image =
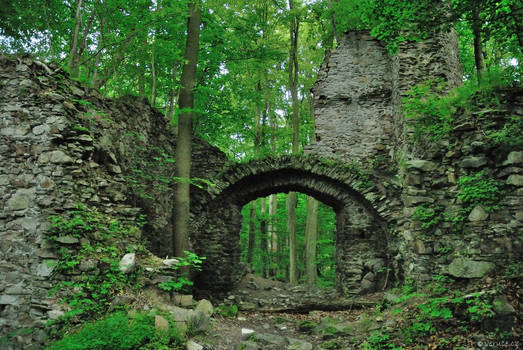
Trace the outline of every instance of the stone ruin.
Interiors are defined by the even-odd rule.
[[[394,279],[411,279],[419,283],[430,281],[435,274],[446,274],[465,279],[481,277],[511,261],[521,259],[523,152],[516,150],[500,154],[488,144],[483,131],[470,119],[455,127],[450,139],[422,147],[413,143],[401,112],[401,100],[410,87],[429,78],[444,78],[451,87],[457,85],[461,76],[454,34],[445,34],[422,43],[404,43],[396,56],[389,55],[382,43],[362,31],[345,34],[339,47],[326,57],[314,89],[315,102],[316,138],[306,149],[306,155],[253,161],[245,164],[229,164],[222,152],[200,140],[195,140],[192,174],[216,185],[193,189],[191,200],[192,251],[207,257],[202,271],[196,278],[197,288],[210,292],[222,292],[233,287],[244,273],[239,267],[239,235],[242,206],[255,198],[279,192],[298,191],[311,195],[333,207],[337,215],[336,234],[336,268],[338,289],[346,295],[378,290]],[[119,243],[123,248],[146,239],[148,250],[162,258],[172,254],[173,208],[172,185],[140,177],[140,172],[151,172],[159,178],[172,175],[175,137],[166,121],[143,100],[134,98],[104,99],[96,91],[68,79],[63,71],[26,57],[0,57],[0,283],[0,337],[25,328],[38,329],[55,316],[59,301],[47,295],[54,283],[52,263],[58,255],[44,237],[50,226],[49,215],[62,213],[80,203],[94,207],[102,214],[128,223],[141,214],[147,215],[147,223],[137,235]],[[488,214],[479,207],[468,216],[462,233],[453,233],[445,226],[428,235],[412,216],[418,205],[439,204],[449,215],[459,210],[457,179],[481,170],[510,186],[499,210]],[[482,112],[498,124],[510,115],[523,116],[523,93],[509,90],[503,92],[503,109]],[[40,344],[45,337],[41,331],[15,336],[16,344]],[[73,249],[76,242],[65,240],[62,244]]]

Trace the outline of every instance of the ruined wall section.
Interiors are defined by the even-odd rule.
[[[365,32],[351,32],[344,35],[339,47],[331,52],[324,62],[319,73],[317,82],[313,88],[316,131],[315,140],[307,147],[306,151],[322,157],[339,159],[347,163],[366,163],[370,157],[386,156],[392,143],[394,111],[392,102],[393,88],[392,61],[385,47],[377,40]]]
[[[402,100],[406,97],[408,92],[414,85],[426,83],[430,80],[434,82],[445,82],[446,88],[442,90],[442,94],[462,84],[462,70],[459,57],[457,33],[453,30],[445,33],[440,33],[420,42],[409,41],[400,43],[398,53],[391,56],[393,80],[393,91],[392,100],[394,111],[393,158],[397,161],[401,159],[409,159],[419,157],[426,151],[425,147],[415,147],[410,140],[412,131],[403,115]]]
[[[426,149],[422,157],[405,161],[399,170],[403,185],[402,201],[404,205],[403,226],[399,231],[398,266],[406,276],[422,283],[431,280],[433,275],[449,274],[458,278],[478,278],[496,270],[501,273],[521,260],[523,249],[523,149],[499,147],[487,136],[494,130],[500,130],[510,118],[523,119],[523,95],[521,89],[509,89],[496,92],[501,103],[496,109],[491,106],[480,106],[471,114],[457,116],[451,135]],[[502,185],[503,193],[496,210],[488,210],[488,203],[476,203],[471,212],[467,211],[461,226],[452,223],[452,219],[464,215],[463,211],[468,205],[458,198],[464,187],[459,180],[476,176],[483,174],[482,178]],[[440,215],[439,224],[425,229],[422,223],[414,214],[419,206],[430,209],[436,208]],[[419,145],[410,140],[413,149]]]
[[[80,203],[96,209],[106,217],[117,219],[120,223],[133,222],[141,214],[147,214],[148,225],[141,231],[116,243],[125,251],[147,240],[151,250],[162,257],[170,254],[173,217],[172,181],[175,138],[167,122],[143,100],[136,98],[125,98],[117,100],[103,99],[97,92],[69,79],[66,73],[56,67],[48,67],[30,58],[12,58],[1,56],[0,62],[0,339],[8,334],[15,350],[44,343],[45,335],[41,330],[47,321],[63,315],[59,300],[47,294],[54,285],[53,266],[58,257],[55,246],[45,239],[49,226],[49,215],[63,213]],[[193,173],[196,177],[207,178],[217,171],[226,158],[222,152],[197,139],[194,146]],[[80,246],[79,238],[65,236],[58,244],[74,251]],[[195,190],[193,201],[200,201],[205,194],[204,190]],[[22,329],[33,329],[32,333],[16,334]]]
[[[500,271],[521,259],[523,223],[522,216],[523,154],[521,149],[507,149],[495,145],[487,135],[500,130],[512,118],[520,119],[523,113],[521,88],[498,91],[499,106],[476,105],[472,115],[456,115],[451,135],[437,142],[415,142],[412,137],[412,125],[405,121],[402,111],[402,100],[414,85],[429,80],[446,81],[448,90],[460,84],[462,75],[457,48],[457,38],[454,32],[442,33],[423,42],[403,42],[397,55],[388,55],[379,41],[361,32],[346,33],[339,47],[326,58],[314,89],[314,95],[317,140],[306,150],[347,163],[356,161],[373,174],[381,176],[382,181],[374,186],[389,188],[399,185],[401,194],[398,198],[385,191],[388,200],[399,200],[404,211],[398,216],[388,206],[379,211],[387,221],[390,240],[386,249],[397,277],[425,283],[438,274],[447,274],[459,278],[478,278],[496,270]],[[487,178],[503,184],[506,192],[500,203],[500,209],[488,212],[480,205],[465,217],[459,230],[448,221],[462,213],[465,205],[458,199],[461,190],[458,180],[477,175],[480,171]],[[392,93],[375,102],[371,97],[368,104],[358,103],[359,110],[352,105],[355,101],[351,92],[372,87],[382,86]],[[428,230],[413,213],[420,207],[437,209],[440,223]],[[365,224],[365,220],[353,215],[355,224]],[[355,121],[347,116],[349,109],[355,114]],[[381,167],[382,157],[386,157],[386,167]],[[383,116],[382,123],[373,118],[379,115]],[[365,130],[357,129],[364,124]]]

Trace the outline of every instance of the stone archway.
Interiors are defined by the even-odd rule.
[[[388,232],[386,221],[377,213],[384,196],[378,192],[379,187],[372,183],[371,175],[364,173],[355,166],[335,163],[311,156],[284,156],[253,161],[246,163],[226,166],[214,180],[215,186],[209,189],[209,196],[202,205],[202,213],[196,221],[192,238],[193,248],[197,254],[207,257],[203,270],[197,277],[196,282],[197,289],[222,292],[232,289],[245,272],[240,263],[239,235],[242,217],[240,213],[242,206],[254,199],[276,193],[296,191],[312,196],[333,208],[337,217],[335,241],[337,288],[345,294],[369,292],[378,288],[384,283],[386,269],[388,265],[386,253]]]

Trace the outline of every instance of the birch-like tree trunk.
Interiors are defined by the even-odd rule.
[[[250,211],[249,218],[250,216],[249,227],[248,246],[247,255],[247,261],[252,268],[254,252],[256,236],[256,201],[251,201],[250,206],[249,213]]]
[[[74,77],[78,75],[78,67],[75,67],[76,57],[78,49],[78,41],[81,24],[82,19],[81,18],[81,14],[82,0],[78,0],[76,4],[75,17],[75,27],[73,33],[72,40],[70,48],[68,63],[68,67],[71,73],[70,74]]]
[[[314,197],[307,196],[307,214],[305,232],[305,269],[307,285],[313,286],[317,283],[318,275],[317,276],[316,252],[318,228],[318,202]]]

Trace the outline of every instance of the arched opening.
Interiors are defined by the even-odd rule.
[[[289,283],[290,248],[289,243],[287,196],[283,193],[278,193],[254,200],[243,206],[242,211],[242,224],[240,234],[241,262],[248,264],[254,274],[261,277]],[[296,247],[298,283],[325,288],[335,286],[335,252],[336,214],[332,207],[302,193],[297,193],[296,218],[295,217],[297,243]]]

